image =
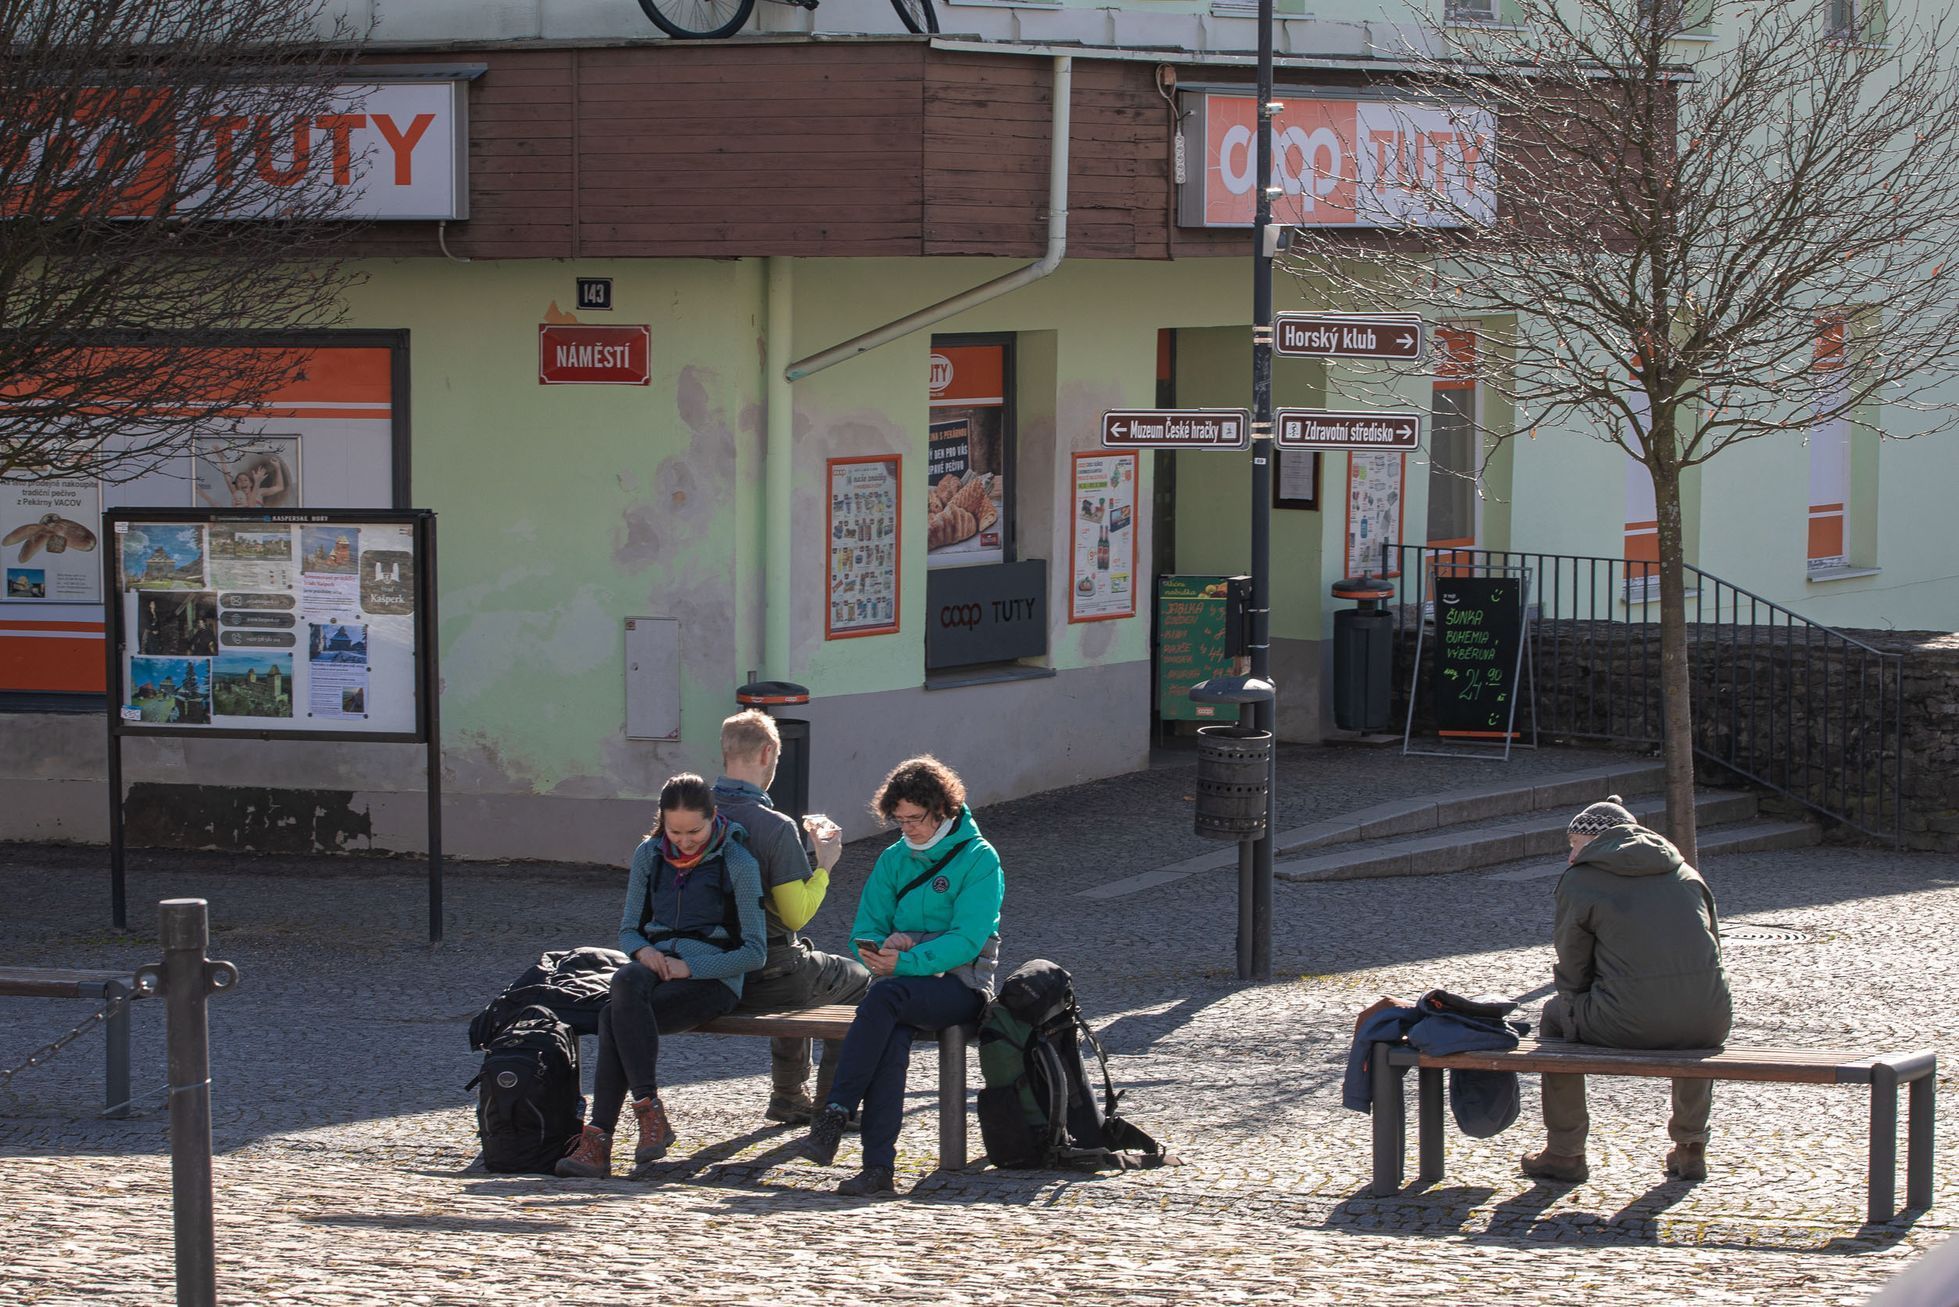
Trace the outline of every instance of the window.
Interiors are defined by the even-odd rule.
[[[1857,522],[1860,506],[1865,516],[1875,512],[1874,497],[1859,493],[1855,454],[1859,444],[1875,445],[1875,434],[1855,431],[1851,413],[1842,410],[1849,383],[1849,320],[1840,314],[1819,319],[1812,369],[1819,376],[1815,419],[1809,429],[1809,485],[1806,541],[1807,571],[1812,577],[1852,567],[1858,538],[1874,538],[1874,533],[1856,530],[1868,524]],[[1869,564],[1868,555],[1858,561]]]
[[[1428,480],[1427,543],[1431,545],[1474,547],[1478,534],[1480,468],[1475,374],[1476,344],[1472,330],[1443,327],[1436,332],[1439,361],[1433,387],[1429,445],[1430,469]]]
[[[1826,0],[1826,28],[1830,37],[1845,41],[1881,42],[1883,38],[1885,14],[1881,0]]]
[[[1479,22],[1493,22],[1497,18],[1495,0],[1445,0],[1445,20],[1454,23]]]

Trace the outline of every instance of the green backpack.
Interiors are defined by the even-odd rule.
[[[1053,962],[1032,960],[1015,971],[1002,985],[980,1020],[978,1043],[983,1082],[977,1112],[989,1162],[999,1168],[1137,1169],[1174,1162],[1153,1137],[1116,1114],[1119,1095],[1110,1078],[1106,1054],[1079,1014],[1069,974]],[[1095,1051],[1102,1072],[1103,1094],[1100,1103],[1089,1087],[1081,1046],[1083,1039]]]

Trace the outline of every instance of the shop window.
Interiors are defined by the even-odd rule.
[[[1013,341],[1008,337],[934,336],[931,349],[926,504],[928,569],[1002,563],[1013,560],[1014,459],[1013,386]]]
[[[1474,547],[1478,538],[1480,502],[1480,442],[1478,432],[1475,337],[1472,331],[1445,327],[1437,330],[1438,364],[1432,392],[1429,451],[1427,542],[1430,546]]]

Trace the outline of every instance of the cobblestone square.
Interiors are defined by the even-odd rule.
[[[1354,1013],[1380,994],[1509,992],[1535,1004],[1550,991],[1552,876],[1543,862],[1439,876],[1277,885],[1273,983],[1241,986],[1234,977],[1235,875],[1212,871],[1102,899],[1082,892],[1214,848],[1190,835],[1188,766],[1172,766],[980,811],[1008,869],[1003,964],[1046,955],[1073,969],[1088,1020],[1104,1035],[1128,1114],[1172,1146],[1180,1167],[1100,1175],[935,1170],[934,1057],[915,1056],[896,1200],[865,1204],[824,1192],[856,1167],[854,1139],[827,1169],[791,1156],[798,1133],[764,1123],[768,1055],[760,1040],[684,1036],[663,1050],[662,1087],[682,1141],[651,1182],[579,1182],[475,1173],[468,1019],[544,949],[613,941],[622,866],[450,865],[446,942],[426,943],[423,867],[416,862],[132,852],[130,934],[109,930],[107,854],[87,847],[0,846],[7,964],[95,967],[154,961],[154,902],[183,895],[211,900],[212,955],[240,966],[240,987],[211,1001],[220,1298],[229,1302],[339,1304],[685,1301],[722,1302],[1290,1301],[1480,1303],[1856,1303],[1951,1231],[1959,1193],[1951,1165],[1959,1112],[1948,1033],[1958,992],[1959,858],[1834,846],[1721,856],[1704,868],[1732,932],[1726,958],[1738,1005],[1734,1041],[1939,1049],[1936,1206],[1878,1226],[1863,1223],[1868,1097],[1861,1088],[1720,1084],[1707,1182],[1695,1187],[1664,1179],[1666,1083],[1593,1079],[1592,1180],[1571,1188],[1540,1186],[1518,1174],[1516,1154],[1542,1144],[1530,1077],[1519,1123],[1491,1141],[1449,1136],[1446,1180],[1384,1199],[1368,1197],[1369,1118],[1340,1108],[1337,1091]],[[95,1034],[0,1093],[0,1303],[150,1303],[172,1296],[167,1115],[154,1098],[129,1121],[100,1120],[102,1043]],[[1486,765],[1327,750],[1287,754],[1287,819],[1325,818],[1384,796],[1510,778]],[[86,1003],[0,1001],[0,1064],[9,1064],[87,1013]],[[838,950],[878,840],[853,845],[812,935]],[[162,1084],[162,1004],[134,1008],[137,1091]],[[1519,765],[1552,771],[1592,755],[1543,755]]]

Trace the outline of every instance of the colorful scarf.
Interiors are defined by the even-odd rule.
[[[717,812],[711,822],[708,838],[698,851],[690,856],[681,854],[670,838],[663,833],[658,838],[657,848],[661,858],[675,871],[676,885],[684,885],[689,872],[702,863],[720,852],[730,829],[730,823],[726,816]]]

